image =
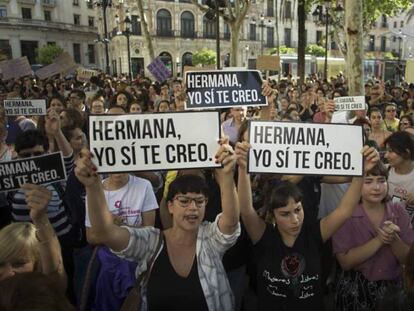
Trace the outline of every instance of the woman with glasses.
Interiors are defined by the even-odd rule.
[[[120,227],[113,223],[113,218],[108,209],[105,196],[95,167],[91,160],[91,152],[82,151],[82,158],[77,162],[76,175],[86,188],[89,217],[93,229],[100,238],[101,243],[112,249],[118,256],[138,263],[137,274],[145,273],[148,280],[141,283],[142,310],[209,310],[226,311],[234,310],[234,299],[223,266],[221,259],[225,251],[235,243],[240,232],[238,202],[233,177],[235,158],[231,148],[225,141],[216,154],[216,163],[223,163],[223,168],[217,171],[221,192],[222,212],[213,223],[203,221],[208,195],[208,188],[201,177],[188,175],[177,178],[171,183],[167,197],[167,207],[173,218],[172,228],[162,231],[152,227],[139,228]]]
[[[401,116],[399,126],[399,131],[406,131],[412,133],[410,134],[414,134],[414,128],[413,130],[414,122],[414,121],[412,117],[412,114],[407,114],[409,115],[405,115]]]
[[[396,104],[392,103],[387,103],[385,106],[384,112],[385,116],[383,120],[383,128],[391,132],[395,132],[398,131],[399,119],[396,117],[397,113],[397,108]]]

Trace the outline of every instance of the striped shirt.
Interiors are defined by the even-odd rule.
[[[66,181],[61,183],[52,183],[43,186],[52,192],[52,196],[47,207],[47,215],[51,224],[53,227],[58,237],[65,235],[70,231],[72,227],[70,223],[62,201],[65,188],[66,188]],[[30,213],[30,209],[26,204],[24,191],[20,189],[13,193],[11,197],[12,209],[12,215],[15,222],[31,222]],[[63,158],[67,174],[68,176],[73,169],[74,165],[74,158],[72,154]]]
[[[229,235],[226,235],[219,231],[218,223],[221,213],[216,218],[215,222],[203,222],[198,231],[196,247],[197,261],[198,272],[202,289],[208,306],[209,311],[234,311],[235,307],[233,294],[228,281],[222,262],[222,258],[226,250],[236,243],[237,239],[240,234],[240,224],[235,232]],[[142,273],[146,271],[148,262],[156,251],[160,230],[150,226],[141,228],[124,227],[129,231],[130,235],[128,247],[120,252],[113,252],[119,257],[139,263],[136,270],[137,277]],[[144,285],[141,289],[142,303],[141,310],[147,310],[146,288]],[[163,244],[157,255],[158,256],[164,246]]]

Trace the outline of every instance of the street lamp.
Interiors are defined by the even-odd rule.
[[[130,47],[130,43],[131,27],[132,25],[130,13],[128,9],[127,9],[125,13],[126,13],[126,16],[123,22],[125,26],[125,30],[123,32],[119,31],[118,34],[122,34],[126,36],[127,42],[128,63],[128,73],[130,81],[132,81],[131,64]],[[117,15],[116,14],[115,19],[118,26],[120,23],[119,16]]]
[[[227,1],[225,0],[206,0],[206,4],[209,8],[208,12],[206,14],[206,18],[211,19],[216,18],[216,61],[217,69],[220,69],[220,29],[219,31],[220,25],[220,11],[226,7]]]
[[[323,13],[323,9],[322,6],[318,6],[312,14],[313,19],[316,24],[324,24],[325,28],[325,50],[324,71],[324,79],[328,80],[328,49],[329,25],[331,22],[330,10],[331,8],[331,1],[329,0],[325,0],[325,13]],[[344,11],[344,9],[341,4],[339,4],[335,7],[334,11],[338,13],[340,13]]]
[[[260,17],[260,22],[259,26],[261,29],[261,55],[263,55],[264,49],[264,28],[266,27],[265,25],[265,21],[264,23],[265,19],[264,14],[261,14]]]
[[[112,0],[98,0],[100,1],[84,0],[88,3],[91,3],[97,6],[102,8],[104,24],[104,35],[103,42],[105,45],[106,68],[105,72],[107,73],[105,74],[110,74],[109,59],[109,46],[108,48],[109,41],[108,36],[107,21],[106,10],[107,8],[112,6]]]
[[[248,68],[248,64],[249,50],[249,46],[247,45],[245,46],[246,58],[246,68]]]

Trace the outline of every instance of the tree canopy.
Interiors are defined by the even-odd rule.
[[[38,56],[36,59],[37,62],[41,64],[46,65],[52,63],[54,59],[62,53],[65,51],[60,47],[56,45],[47,45],[43,47],[42,47],[37,50]]]

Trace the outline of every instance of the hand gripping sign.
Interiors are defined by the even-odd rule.
[[[360,152],[363,146],[363,127],[355,125],[298,123],[284,122],[258,121],[251,121],[249,129],[249,140],[252,147],[249,154],[248,171],[254,173],[273,173],[297,175],[325,175],[348,176],[363,176],[363,157]]]
[[[226,71],[216,70],[211,71],[192,71],[186,72],[186,87],[188,98],[186,105],[186,110],[197,109],[209,109],[244,106],[267,106],[267,98],[261,94],[262,80],[259,71],[253,70]]]
[[[45,184],[66,180],[66,171],[60,151],[55,153],[47,154],[39,156],[19,159],[12,161],[4,162],[0,162],[0,192],[16,190],[20,188],[20,186],[26,183],[40,184]]]
[[[46,115],[47,110],[46,107],[46,103],[45,99],[35,100],[11,99],[13,100],[4,100],[4,106],[5,112],[7,116],[16,116],[25,115],[23,116],[32,115]]]
[[[214,156],[217,150],[220,136],[219,112],[184,112],[181,113],[132,114],[124,115],[93,115],[89,117],[89,133],[90,149],[94,155],[94,159],[99,171],[107,173],[141,171],[220,167],[220,163],[216,165]]]

